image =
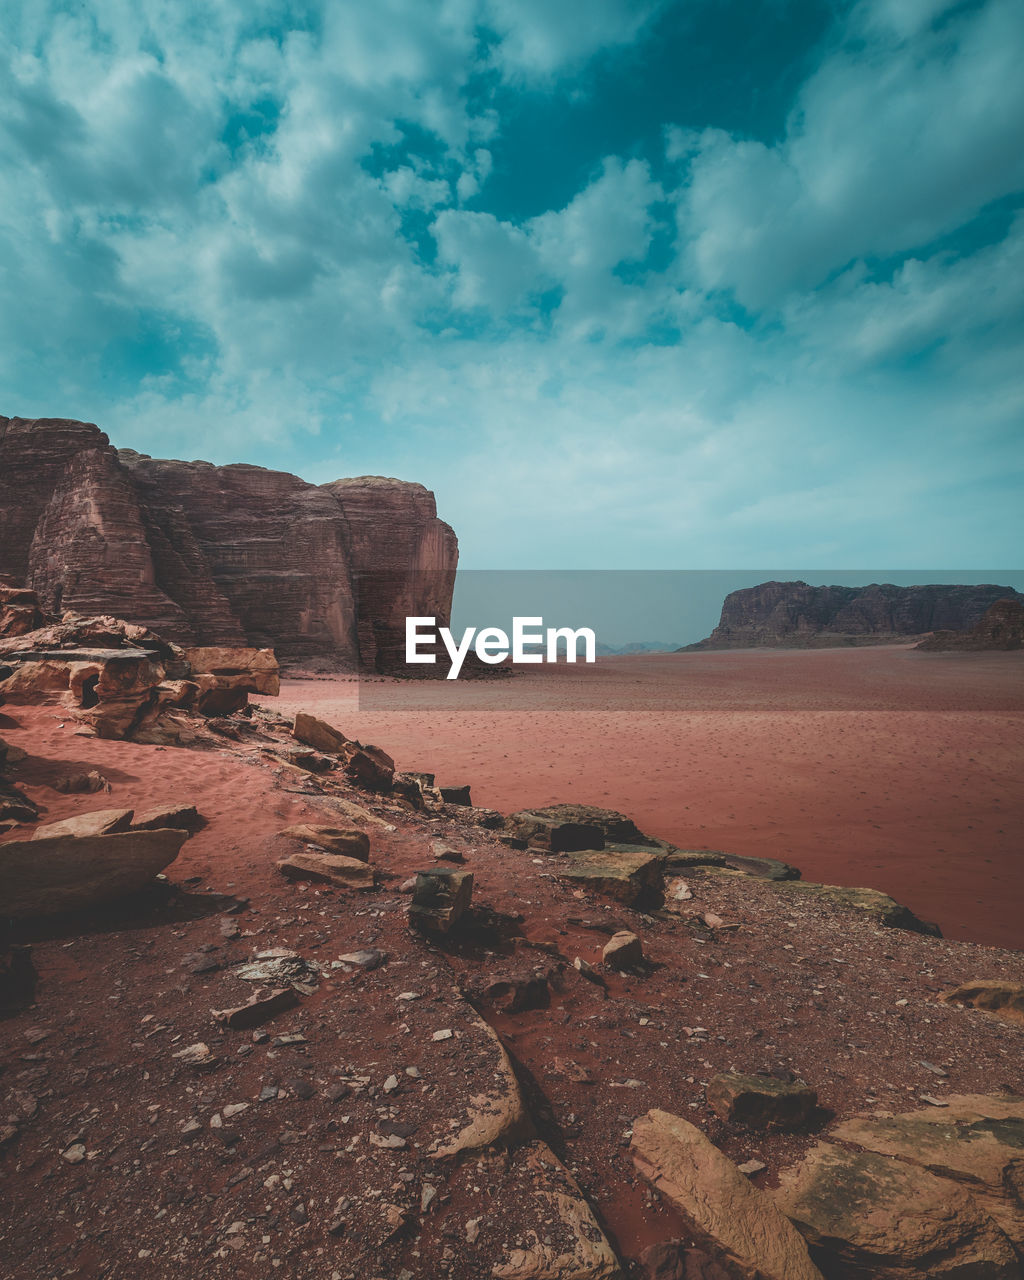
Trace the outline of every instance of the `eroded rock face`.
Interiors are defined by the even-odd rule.
[[[925,651],[999,651],[1018,650],[1024,647],[1024,602],[1018,597],[996,600],[974,627],[967,631],[942,630],[923,640],[916,648]]]
[[[244,465],[216,467],[204,462],[159,461],[128,450],[116,451],[96,425],[63,420],[0,419],[0,574],[11,575],[12,585],[36,590],[45,609],[109,612],[156,629],[168,639],[185,646],[274,648],[283,663],[388,670],[403,658],[405,614],[431,615],[448,622],[458,544],[451,529],[437,518],[433,496],[422,486],[374,476],[317,487],[289,474]],[[27,627],[7,609],[9,625]]]
[[[996,601],[1022,599],[1012,588],[993,585],[954,585],[932,584],[906,587],[878,583],[863,587],[827,586],[812,587],[802,581],[784,582],[772,581],[730,593],[723,603],[719,624],[709,637],[685,648],[693,650],[763,647],[830,647],[851,644],[890,643],[922,636],[941,629],[964,633],[974,627]]]

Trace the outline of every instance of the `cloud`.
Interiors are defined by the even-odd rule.
[[[1024,83],[1019,64],[1024,18],[1016,0],[998,0],[951,15],[937,30],[923,29],[911,43],[904,36],[945,6],[921,3],[877,5],[856,11],[849,39],[827,58],[801,89],[782,140],[773,145],[708,129],[688,143],[695,147],[685,181],[677,192],[680,232],[688,241],[686,274],[704,290],[731,289],[743,306],[756,310],[777,304],[790,293],[809,290],[858,258],[881,258],[919,248],[966,223],[990,203],[1024,186],[1024,149],[1020,145],[1020,123],[1024,116]],[[669,139],[670,154],[677,157],[687,141],[675,133]],[[891,19],[904,15],[896,34]]]
[[[520,0],[222,1],[168,5],[162,0],[90,0],[79,6],[24,1],[3,7],[8,91],[0,105],[0,165],[9,195],[0,207],[0,373],[12,399],[0,411],[98,420],[117,442],[157,453],[257,461],[320,479],[376,471],[432,484],[471,565],[730,565],[775,563],[970,565],[1019,540],[1022,523],[1010,480],[1021,472],[1020,280],[1024,229],[1008,207],[1023,188],[1019,8],[1004,0],[949,5],[933,0],[873,0],[846,11],[811,60],[781,136],[739,136],[714,115],[640,121],[635,146],[582,147],[562,108],[586,89],[608,125],[618,103],[599,99],[618,74],[636,74],[662,6],[613,0],[577,6]],[[532,217],[517,217],[494,191],[509,182],[508,120],[522,102],[551,109],[564,134],[544,139],[581,179]],[[630,49],[628,69],[607,55]],[[644,141],[664,136],[664,156]]]

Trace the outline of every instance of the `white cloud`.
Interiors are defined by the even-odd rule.
[[[772,146],[710,130],[701,136],[685,183],[678,191],[680,229],[690,242],[687,266],[693,280],[706,289],[732,289],[742,304],[755,310],[776,304],[790,292],[810,289],[857,258],[886,256],[915,249],[962,225],[989,203],[1024,186],[1024,151],[1019,142],[1024,110],[1024,78],[1020,73],[1019,52],[1024,31],[1024,11],[1017,0],[993,0],[954,15],[937,32],[924,31],[911,43],[884,33],[837,49],[803,87],[781,143]],[[682,140],[670,134],[669,151],[678,157]]]
[[[543,79],[583,64],[601,49],[632,43],[641,29],[665,5],[665,0],[588,0],[583,6],[556,0],[483,0],[483,18],[502,38],[492,57],[505,74],[531,79]]]

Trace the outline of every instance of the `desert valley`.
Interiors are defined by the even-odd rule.
[[[918,648],[919,614],[882,645],[741,648],[619,657],[458,684],[395,677],[400,619],[425,603],[443,613],[454,582],[456,543],[425,489],[370,477],[319,487],[261,469],[158,462],[116,450],[88,423],[2,420],[4,585],[0,586],[0,944],[0,1250],[17,1276],[321,1276],[328,1280],[532,1280],[1020,1277],[1024,1247],[1024,952],[1020,951],[1019,772],[1024,706],[1019,601],[970,597],[971,617]]]

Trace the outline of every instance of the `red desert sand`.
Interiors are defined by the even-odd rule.
[[[605,658],[592,667],[542,667],[511,679],[447,684],[339,677],[284,681],[280,698],[265,701],[285,714],[305,709],[342,728],[350,736],[383,744],[402,769],[432,771],[444,785],[469,782],[474,803],[506,812],[563,801],[599,804],[628,813],[642,829],[680,845],[783,859],[801,868],[804,879],[882,889],[953,938],[1015,948],[1024,947],[1024,867],[1019,839],[1024,820],[1024,653],[924,654],[905,646],[819,651],[746,651]]]

